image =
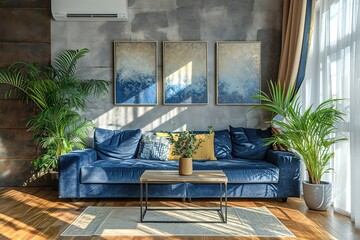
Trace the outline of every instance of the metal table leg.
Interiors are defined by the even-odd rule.
[[[212,209],[206,208],[193,209],[175,208],[171,209],[161,208],[148,208],[148,198],[149,192],[148,187],[148,183],[145,183],[145,193],[144,192],[144,187],[143,185],[144,183],[140,183],[140,220],[141,222],[162,223],[220,223],[217,221],[212,222],[210,221],[157,221],[145,221],[144,219],[146,214],[148,210],[155,211],[159,210],[166,211],[178,210],[189,211],[196,211],[198,210],[203,211],[205,210],[214,211],[214,210],[218,212],[220,216],[223,223],[227,223],[227,183],[220,183],[220,206],[218,209],[210,208]],[[225,186],[225,200],[223,200],[223,188],[222,184],[226,185]],[[143,199],[145,196],[145,210],[143,206],[144,205],[143,200]]]
[[[220,183],[220,209],[222,213],[222,183]]]
[[[220,205],[219,210],[219,214],[223,222],[225,221],[223,209],[223,203],[222,199],[223,201],[222,197],[223,199],[222,194],[222,183],[220,183],[219,188],[219,193],[220,191],[219,196]]]
[[[227,183],[225,183],[225,223],[227,223]]]
[[[146,212],[148,208],[148,183],[145,183],[145,197],[146,201],[145,210]]]
[[[143,222],[143,184],[141,181],[140,186],[140,221]]]

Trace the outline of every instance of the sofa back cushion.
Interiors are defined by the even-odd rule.
[[[229,132],[228,130],[222,130],[218,131],[215,131],[214,145],[215,155],[217,159],[232,159],[232,154],[231,156],[232,148],[232,144]]]
[[[240,158],[260,160],[265,158],[266,151],[271,147],[265,146],[266,142],[264,138],[271,137],[271,129],[264,130],[251,128],[245,128],[239,127],[237,128],[230,126],[230,133],[232,144],[232,155],[235,157]]]
[[[170,148],[170,144],[169,140],[164,137],[157,136],[150,132],[145,134],[144,134],[141,139],[139,146],[138,157],[139,159],[150,160],[161,160],[165,161],[168,160],[168,156]]]
[[[94,148],[97,152],[98,159],[109,160],[121,160],[135,158],[138,145],[139,141],[141,137],[141,129],[133,130],[112,130],[97,128],[94,133]]]

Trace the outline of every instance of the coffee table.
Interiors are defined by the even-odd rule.
[[[143,222],[162,223],[166,222],[177,223],[198,223],[202,222],[211,223],[211,221],[169,221],[144,220],[145,215],[149,211],[175,211],[173,210],[182,211],[217,211],[221,219],[220,221],[212,221],[214,223],[222,222],[225,223],[227,222],[227,185],[228,179],[224,172],[220,170],[203,170],[193,171],[193,175],[187,176],[179,175],[178,171],[174,170],[145,170],[140,179],[140,221]],[[170,184],[172,183],[180,183],[215,184],[219,184],[220,195],[219,196],[220,200],[220,204],[219,208],[206,208],[202,207],[196,208],[170,208],[148,207],[148,194],[149,196],[148,185],[151,184]],[[145,184],[145,208],[143,207],[144,189]],[[223,184],[225,188],[224,195],[224,210],[223,207]]]

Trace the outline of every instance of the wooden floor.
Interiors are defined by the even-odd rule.
[[[0,239],[75,239],[71,238],[60,237],[61,232],[88,206],[138,206],[139,202],[135,199],[131,200],[118,199],[96,200],[87,199],[76,202],[72,202],[67,199],[57,199],[57,192],[50,188],[28,187],[26,188],[0,188]],[[266,206],[280,221],[296,235],[298,239],[360,239],[360,231],[355,229],[349,218],[335,213],[331,210],[324,212],[308,211],[302,199],[294,198],[290,198],[286,204],[276,200],[234,200],[230,199],[229,206],[255,207]],[[208,239],[214,240],[220,237],[145,237],[111,237],[107,238],[101,237],[83,237],[78,239],[173,239],[199,239],[203,240]],[[179,200],[173,199],[170,201],[165,200],[159,201],[151,201],[150,205],[175,206],[184,204]],[[216,203],[208,200],[201,200],[186,204],[192,206],[198,205],[205,206]],[[256,238],[223,237],[220,239],[270,239],[268,238]]]

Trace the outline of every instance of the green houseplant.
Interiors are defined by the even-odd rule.
[[[172,153],[175,155],[179,155],[179,175],[192,175],[192,159],[201,145],[204,140],[196,138],[196,134],[195,134],[187,130],[182,132],[174,134],[175,133],[168,132],[169,140],[172,145]],[[212,126],[208,126],[209,133],[208,136],[214,132]]]
[[[6,93],[6,97],[13,95],[27,103],[35,104],[39,109],[36,115],[30,118],[27,123],[28,130],[33,132],[33,136],[35,141],[41,149],[33,164],[36,170],[40,173],[45,173],[51,170],[57,170],[59,156],[75,149],[83,149],[85,144],[84,140],[88,137],[88,130],[93,127],[93,123],[82,118],[78,112],[84,109],[86,102],[92,98],[96,98],[104,94],[108,91],[108,83],[103,80],[81,80],[76,71],[76,65],[79,59],[86,55],[90,51],[86,49],[79,50],[67,50],[57,56],[54,61],[54,66],[48,67],[41,66],[36,63],[31,63],[19,62],[15,63],[8,68],[0,70],[0,83],[12,86]]]
[[[269,111],[281,117],[283,120],[272,119],[270,123],[281,130],[268,139],[268,144],[276,144],[281,145],[300,156],[305,165],[309,180],[303,182],[304,195],[305,201],[309,208],[316,210],[326,210],[331,202],[331,184],[321,180],[324,174],[330,171],[329,163],[334,154],[332,148],[335,143],[347,139],[336,135],[337,131],[336,124],[343,121],[343,113],[335,108],[336,103],[342,99],[328,99],[315,108],[311,107],[302,110],[302,106],[297,95],[293,96],[293,89],[289,87],[288,91],[284,86],[269,81],[270,93],[269,95],[263,92],[259,95],[253,97],[262,101],[261,103],[251,109],[258,108]]]

